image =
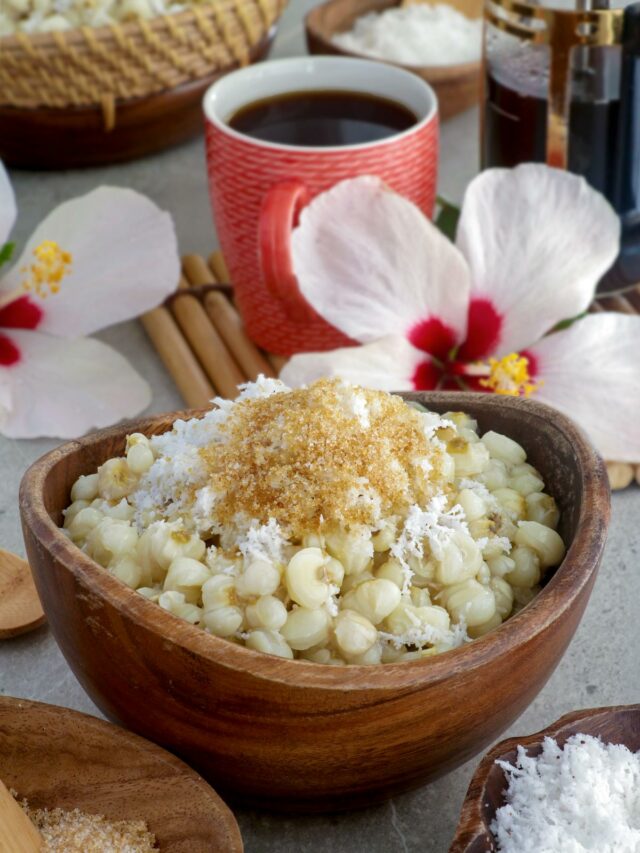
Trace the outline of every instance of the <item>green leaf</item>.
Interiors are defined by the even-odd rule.
[[[437,196],[437,202],[440,208],[435,221],[436,226],[440,229],[443,234],[453,241],[455,237],[458,222],[460,215],[460,208],[452,204],[440,196]]]
[[[560,322],[552,328],[550,333],[556,332],[570,327],[574,323],[579,320],[587,316],[588,312],[585,311],[572,318],[567,319]]]
[[[0,249],[0,266],[1,266],[11,260],[13,253],[15,249],[15,243],[11,242],[6,242]]]

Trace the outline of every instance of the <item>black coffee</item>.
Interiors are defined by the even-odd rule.
[[[283,94],[251,103],[237,111],[228,122],[231,128],[248,136],[264,141],[295,146],[345,146],[377,141],[406,130],[418,122],[416,115],[403,105],[392,100],[365,93],[327,90],[296,92]]]

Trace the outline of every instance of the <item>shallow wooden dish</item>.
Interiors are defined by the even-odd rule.
[[[365,54],[344,50],[333,43],[331,39],[336,34],[350,29],[357,18],[369,12],[379,12],[400,5],[400,0],[329,0],[312,9],[305,18],[307,46],[310,53],[358,57],[369,59],[375,58]],[[440,118],[446,119],[469,108],[478,102],[480,95],[481,61],[438,67],[399,66],[418,75],[432,86],[438,97]],[[468,17],[481,18],[483,6],[482,0],[433,0],[433,2],[446,2]]]
[[[499,759],[513,763],[517,756],[517,745],[524,746],[530,756],[540,755],[543,741],[546,736],[555,738],[561,746],[571,736],[578,733],[601,737],[604,742],[625,745],[633,752],[640,750],[640,705],[630,705],[582,710],[565,715],[547,728],[528,736],[520,738],[516,737],[498,743],[483,759],[472,778],[462,809],[459,825],[448,853],[491,853],[497,849],[489,828],[497,810],[504,804],[503,791],[506,786],[504,771],[494,763]]]
[[[237,824],[229,809],[203,779],[179,760],[156,746],[111,724],[66,708],[0,696],[0,779],[34,807],[74,809],[102,815],[114,820],[144,820],[155,835],[162,853],[242,853],[243,845]]]
[[[564,415],[536,402],[494,395],[452,392],[402,395],[423,402],[435,410],[464,409],[479,419],[481,430],[498,429],[522,443],[563,511],[560,531],[569,545],[566,558],[539,596],[521,613],[481,640],[435,658],[382,666],[338,668],[270,657],[209,635],[166,612],[129,589],[74,546],[58,529],[73,481],[123,450],[125,435],[133,430],[155,435],[166,430],[181,413],[161,415],[100,432],[59,447],[34,464],[22,479],[20,509],[29,560],[48,621],[68,662],[91,697],[107,715],[181,755],[229,795],[260,806],[283,810],[337,810],[365,806],[433,779],[469,759],[497,737],[524,710],[552,673],[573,635],[588,600],[604,546],[609,514],[609,489],[604,465],[576,427]]]
[[[234,65],[206,77],[146,97],[117,101],[115,109],[115,127],[107,130],[101,106],[27,109],[0,105],[0,158],[9,167],[44,170],[93,167],[141,158],[182,143],[201,133],[205,129],[201,103],[205,92],[212,83],[238,66]],[[266,58],[277,30],[274,24],[267,38],[254,47],[249,55],[251,63]]]

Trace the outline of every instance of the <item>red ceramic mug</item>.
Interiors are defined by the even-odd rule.
[[[268,351],[288,356],[295,352],[332,349],[350,341],[315,313],[298,291],[289,253],[289,236],[302,205],[341,180],[367,174],[376,175],[431,216],[435,200],[438,153],[438,113],[435,93],[422,79],[394,66],[366,60],[332,57],[286,59],[257,64],[229,74],[211,86],[204,97],[207,165],[211,201],[218,237],[234,284],[237,304],[250,336]],[[334,147],[301,147],[262,141],[232,130],[227,122],[242,106],[289,91],[336,90],[370,93],[399,102],[416,114],[417,122],[408,129],[378,141]]]

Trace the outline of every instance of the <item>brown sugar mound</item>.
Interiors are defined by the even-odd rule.
[[[289,537],[296,538],[335,522],[346,527],[363,524],[374,527],[382,518],[405,513],[412,504],[424,505],[436,492],[442,491],[442,449],[429,436],[422,414],[409,407],[401,398],[384,392],[355,388],[335,379],[318,381],[305,388],[237,402],[221,429],[227,439],[199,450],[208,474],[209,483],[218,496],[214,512],[217,525],[232,525],[237,517],[255,519],[264,524],[274,517]]]

